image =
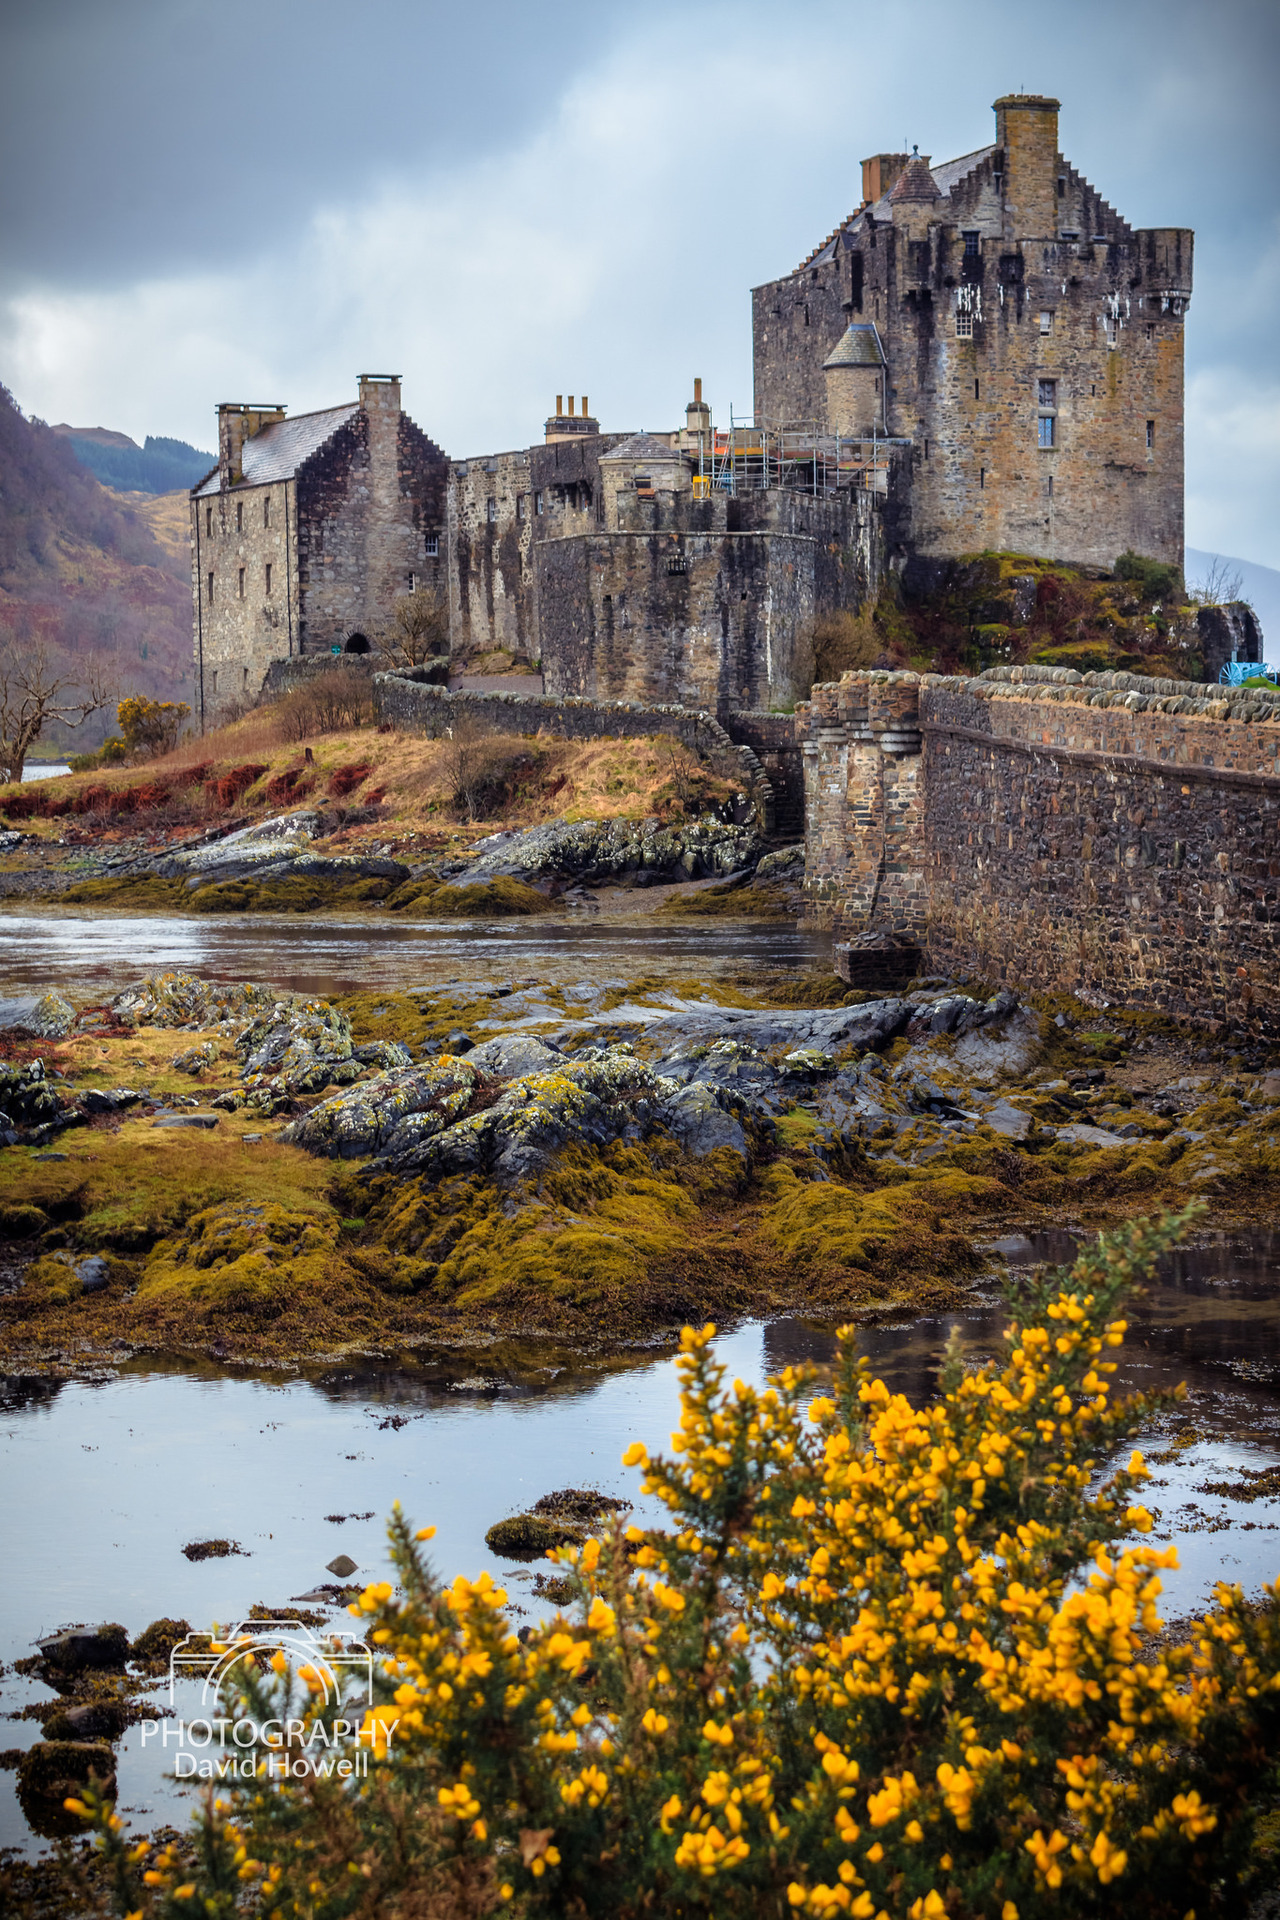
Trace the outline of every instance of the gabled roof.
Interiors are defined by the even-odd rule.
[[[341,406],[300,415],[267,425],[243,444],[241,458],[243,484],[251,486],[265,485],[294,477],[301,466],[360,409],[356,401]],[[216,469],[195,491],[197,496],[219,493],[219,473]]]
[[[881,367],[885,365],[885,357],[876,326],[870,323],[854,323],[849,326],[831,354],[823,364],[824,371],[848,367]]]
[[[831,234],[802,261],[796,272],[825,264],[834,256],[840,234],[854,227],[863,215],[870,213],[880,222],[887,222],[891,217],[890,202],[893,190],[874,203],[864,203],[850,213]],[[933,166],[929,170],[941,196],[945,197],[980,164],[997,150],[992,144],[953,160]]]

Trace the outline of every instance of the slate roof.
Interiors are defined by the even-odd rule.
[[[942,197],[940,190],[926,159],[915,152],[890,191],[888,198],[891,203],[918,202],[934,202]]]
[[[671,446],[669,442],[654,435],[642,433],[630,437],[600,456],[601,460],[651,461],[678,462],[682,457],[679,449]]]
[[[850,228],[863,214],[870,213],[882,224],[891,218],[890,201],[892,190],[875,203],[865,203],[850,214],[831,235],[800,263],[797,272],[828,263],[835,254],[840,233]],[[934,166],[929,169],[942,197],[949,195],[953,188],[996,150],[993,143],[954,160]]]
[[[870,366],[879,368],[885,365],[885,357],[876,326],[869,323],[851,323],[833,351],[824,363],[824,370],[846,367]]]
[[[324,445],[327,440],[360,409],[356,401],[341,406],[300,415],[267,425],[244,443],[241,456],[243,483],[247,485],[264,485],[292,478],[306,461]],[[195,491],[197,496],[219,493],[219,476],[216,468]]]

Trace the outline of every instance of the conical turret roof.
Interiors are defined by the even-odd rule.
[[[928,166],[927,158],[921,156],[916,150],[888,196],[891,203],[914,202],[933,202],[942,198],[940,190]]]

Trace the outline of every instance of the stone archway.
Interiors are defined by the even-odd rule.
[[[345,644],[344,652],[353,655],[367,655],[371,650],[369,641],[364,634],[357,632],[350,635]]]

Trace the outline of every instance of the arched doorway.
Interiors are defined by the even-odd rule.
[[[366,655],[370,652],[370,644],[366,636],[358,632],[351,635],[346,642],[344,650],[347,654]]]

